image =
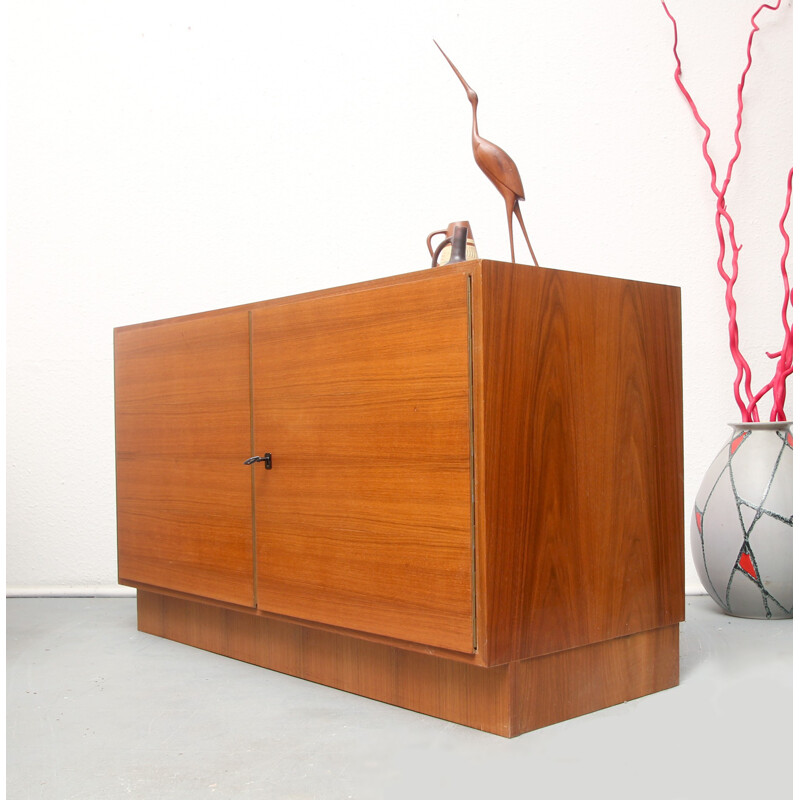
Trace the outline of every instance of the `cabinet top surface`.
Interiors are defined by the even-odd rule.
[[[130,324],[116,327],[116,331],[183,320],[188,320],[198,317],[241,311],[255,310],[266,306],[305,301],[327,296],[353,293],[401,283],[435,279],[442,276],[459,274],[474,275],[494,270],[507,269],[526,272],[535,271],[541,274],[543,278],[560,274],[579,276],[590,279],[614,282],[619,281],[634,283],[652,283],[629,279],[605,276],[568,270],[555,269],[484,259],[477,259],[456,264],[436,267],[313,291],[263,300],[239,305],[207,310],[190,314]],[[676,287],[668,287],[677,291],[681,291]]]

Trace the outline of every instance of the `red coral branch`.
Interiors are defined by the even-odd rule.
[[[711,188],[716,198],[715,226],[719,245],[717,268],[726,285],[725,300],[729,321],[728,325],[730,349],[737,371],[733,384],[734,398],[741,412],[743,421],[759,421],[757,403],[771,387],[774,391],[776,404],[772,412],[780,417],[785,399],[785,380],[791,372],[791,331],[786,320],[787,301],[784,302],[784,327],[787,332],[774,379],[754,397],[751,387],[752,375],[750,367],[740,350],[738,326],[736,318],[737,308],[733,293],[739,270],[739,254],[741,247],[736,243],[734,222],[726,207],[725,196],[732,177],[733,168],[742,151],[740,135],[743,115],[743,91],[746,78],[752,64],[752,45],[755,34],[759,29],[756,19],[763,9],[776,10],[781,6],[781,0],[774,5],[762,4],[751,17],[751,30],[747,45],[747,62],[737,88],[737,121],[734,133],[735,152],[729,161],[722,187],[718,186],[717,169],[707,147],[712,133],[700,114],[696,104],[682,80],[682,64],[677,50],[678,38],[677,22],[663,0],[662,5],[673,26],[674,39],[673,52],[676,63],[674,79],[687,102],[697,123],[703,130],[702,154],[709,168],[711,176]],[[722,219],[726,224],[731,250],[731,262],[730,275],[725,269],[726,240]],[[785,271],[785,260],[788,249],[788,243],[782,263],[785,289],[788,293],[788,278]],[[742,379],[747,400],[747,405],[743,400],[741,394]],[[782,223],[788,213],[789,198]],[[781,229],[785,236],[785,230],[781,224]]]

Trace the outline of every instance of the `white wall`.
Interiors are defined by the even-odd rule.
[[[10,591],[83,591],[116,584],[112,329],[120,325],[289,294],[425,268],[427,233],[455,219],[470,219],[482,257],[509,258],[502,200],[471,160],[469,106],[461,86],[431,41],[436,38],[479,94],[481,132],[510,152],[521,172],[528,197],[521,209],[543,266],[680,285],[683,293],[686,515],[703,472],[738,416],[730,386],[733,379],[708,173],[700,151],[701,136],[673,80],[672,27],[657,0],[573,0],[567,4],[534,0],[407,0],[391,5],[361,0],[332,2],[29,0],[10,3],[7,447],[7,578]],[[742,345],[761,386],[772,372],[763,352],[781,347],[779,259],[783,244],[778,232],[791,156],[792,6],[785,0],[779,12],[762,14],[745,95],[744,150],[728,197],[743,248],[738,294]],[[670,0],[680,26],[685,78],[715,133],[711,148],[723,171],[731,152],[737,86],[756,0]],[[687,550],[687,590],[701,589]]]

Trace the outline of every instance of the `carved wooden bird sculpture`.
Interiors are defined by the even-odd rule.
[[[482,137],[478,134],[477,115],[478,96],[475,91],[470,87],[452,62],[435,40],[435,44],[452,68],[465,89],[473,110],[472,141],[473,154],[477,165],[497,189],[505,200],[511,251],[511,262],[515,263],[512,223],[512,214],[516,215],[532,257],[535,266],[539,266],[528,237],[519,207],[519,201],[525,199],[524,192],[519,172],[514,162],[507,153],[498,146]]]

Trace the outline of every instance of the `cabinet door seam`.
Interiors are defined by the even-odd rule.
[[[251,485],[251,520],[252,542],[253,584],[253,607],[258,608],[258,562],[256,516],[256,469],[250,469]],[[250,434],[250,453],[251,457],[255,455],[255,429],[254,406],[254,376],[253,349],[253,326],[252,309],[248,313],[249,370]]]

